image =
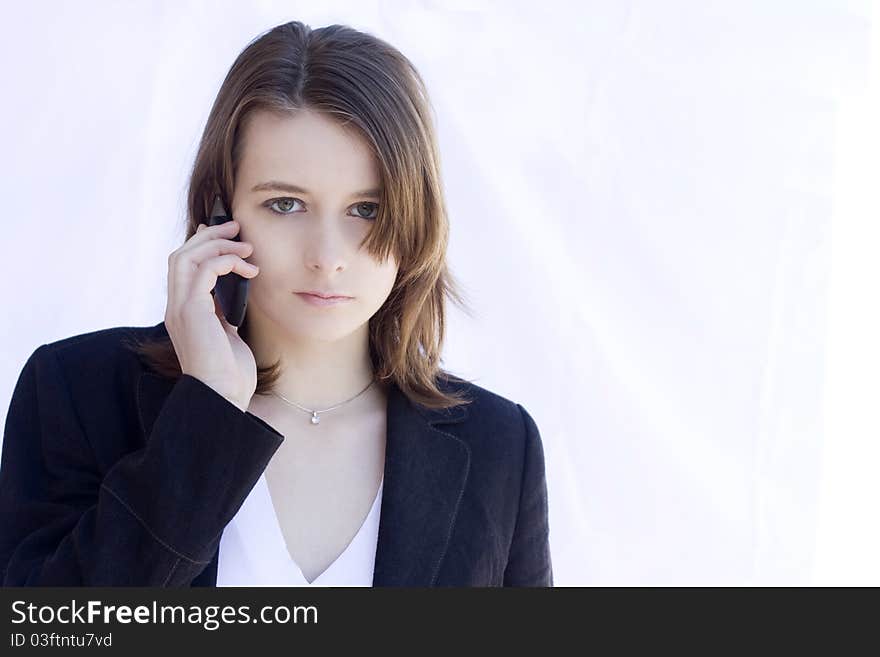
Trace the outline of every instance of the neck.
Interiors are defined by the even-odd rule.
[[[280,359],[283,372],[275,384],[273,391],[291,401],[308,409],[321,410],[351,400],[347,406],[360,405],[372,398],[378,388],[376,384],[364,391],[373,379],[374,375],[372,363],[369,356],[368,328],[365,324],[353,332],[336,340],[322,340],[313,335],[291,335],[280,330],[276,325],[249,317],[247,331],[247,339],[259,367],[265,367]],[[350,400],[363,391],[356,399]]]

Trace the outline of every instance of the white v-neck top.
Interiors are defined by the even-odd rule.
[[[287,549],[270,494],[264,472],[236,514],[223,531],[220,543],[216,586],[372,586],[384,481],[383,477],[372,506],[358,532],[345,549],[330,566],[313,581],[309,583]]]

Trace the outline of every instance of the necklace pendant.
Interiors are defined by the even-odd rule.
[[[315,425],[319,424],[319,419],[318,415],[316,411],[313,411],[313,413],[311,419],[311,423]]]

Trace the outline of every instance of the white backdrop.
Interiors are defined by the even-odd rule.
[[[477,313],[473,320],[453,307],[444,367],[526,406],[541,428],[546,458],[556,585],[733,585],[880,584],[877,469],[878,271],[878,9],[868,0],[756,1],[651,0],[546,2],[258,2],[4,2],[0,19],[5,158],[0,161],[6,290],[0,386],[3,416],[23,362],[39,344],[110,326],[149,326],[164,318],[167,255],[182,243],[186,176],[214,96],[231,62],[252,37],[281,22],[297,19],[316,27],[337,22],[375,33],[405,52],[425,77],[437,115],[445,184],[452,220],[450,260]]]

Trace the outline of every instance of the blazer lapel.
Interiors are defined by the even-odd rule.
[[[383,495],[373,581],[373,586],[423,587],[434,586],[447,548],[470,468],[470,450],[465,442],[437,427],[463,421],[468,414],[466,405],[444,410],[433,410],[414,406],[397,386],[392,384],[388,396],[387,431]]]
[[[470,449],[464,441],[443,430],[442,426],[462,422],[468,415],[467,406],[437,410],[414,405],[393,382],[388,392],[386,445],[383,494],[373,580],[373,586],[423,587],[434,586],[447,549],[470,469]],[[154,423],[175,382],[146,371],[140,375],[137,386],[138,413],[145,439],[150,435]],[[215,586],[218,557],[215,552],[214,559],[192,585]]]

